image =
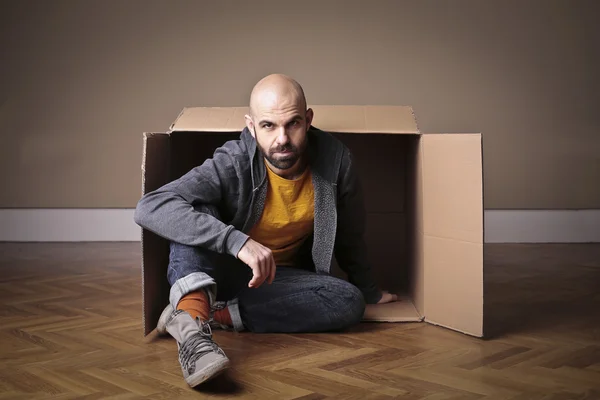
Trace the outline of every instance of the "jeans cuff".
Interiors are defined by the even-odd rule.
[[[216,300],[216,291],[217,289],[215,280],[207,274],[202,272],[195,272],[179,279],[171,286],[169,300],[174,309],[177,309],[177,306],[182,297],[189,293],[196,291],[200,289],[205,289],[209,297],[209,303],[212,307]]]
[[[229,301],[227,305],[233,325],[234,330],[238,332],[244,331],[246,327],[244,327],[239,309],[238,299],[236,298]]]

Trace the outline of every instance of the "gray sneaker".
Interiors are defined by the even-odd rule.
[[[209,324],[198,319],[194,320],[189,313],[182,310],[175,310],[167,319],[165,324],[167,332],[176,339],[178,346],[179,358],[184,378],[190,387],[194,387],[218,375],[229,367],[229,360],[223,351],[212,339],[212,332]]]

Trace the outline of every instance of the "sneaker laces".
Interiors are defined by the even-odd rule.
[[[192,366],[194,366],[197,360],[203,356],[210,353],[217,353],[225,356],[223,351],[212,339],[212,331],[210,326],[208,323],[200,321],[200,327],[199,331],[188,338],[188,340],[181,345],[180,358],[181,363],[186,370],[190,370]]]

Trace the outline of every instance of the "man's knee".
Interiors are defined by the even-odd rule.
[[[354,325],[359,323],[363,320],[366,305],[364,297],[361,291],[355,286],[349,283],[348,284],[348,290],[350,294],[349,299],[349,324]]]
[[[337,279],[331,288],[332,292],[332,296],[336,299],[332,303],[333,307],[332,312],[332,316],[336,319],[340,329],[342,329],[353,326],[361,322],[364,315],[365,307],[365,302],[363,294],[357,287],[346,281]]]
[[[205,262],[207,257],[210,255],[210,252],[198,246],[191,246],[172,241],[169,244],[169,264],[173,266],[180,264],[193,265],[198,266]]]
[[[202,266],[205,262],[201,249],[191,246],[171,241],[169,244],[169,257],[167,274],[169,282],[172,285],[179,279],[184,277],[194,272],[200,271]]]
[[[180,272],[190,273],[211,265],[214,261],[216,254],[213,252],[199,246],[193,246],[171,241],[169,244],[169,270],[173,269],[178,270],[186,270]],[[194,207],[196,211],[208,214],[219,219],[219,213],[216,206],[211,205],[197,205]]]

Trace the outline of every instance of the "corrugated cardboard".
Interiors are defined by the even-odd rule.
[[[374,132],[395,134],[402,133],[415,134],[419,133],[411,107],[405,106],[340,106],[316,105],[311,107],[314,112],[313,125],[324,131],[337,132],[368,133]],[[248,113],[248,107],[191,107],[183,109],[170,128],[171,132],[182,131],[227,132],[240,131],[245,127],[244,115]]]
[[[368,225],[366,239],[369,249],[371,266],[381,287],[400,294],[400,302],[383,305],[369,305],[365,313],[364,321],[415,322],[431,323],[479,337],[483,336],[483,204],[481,137],[479,133],[455,134],[425,134],[420,132],[412,108],[405,106],[354,106],[318,105],[310,107],[314,110],[313,126],[333,134],[345,143],[354,154],[365,193]],[[143,194],[182,175],[212,155],[213,151],[227,140],[236,139],[245,125],[244,118],[248,107],[190,107],[183,110],[166,133],[144,134]],[[169,287],[166,278],[168,258],[168,243],[150,232],[143,231],[144,318],[145,335],[154,329],[161,311],[167,303]],[[345,277],[334,261],[334,275]]]

